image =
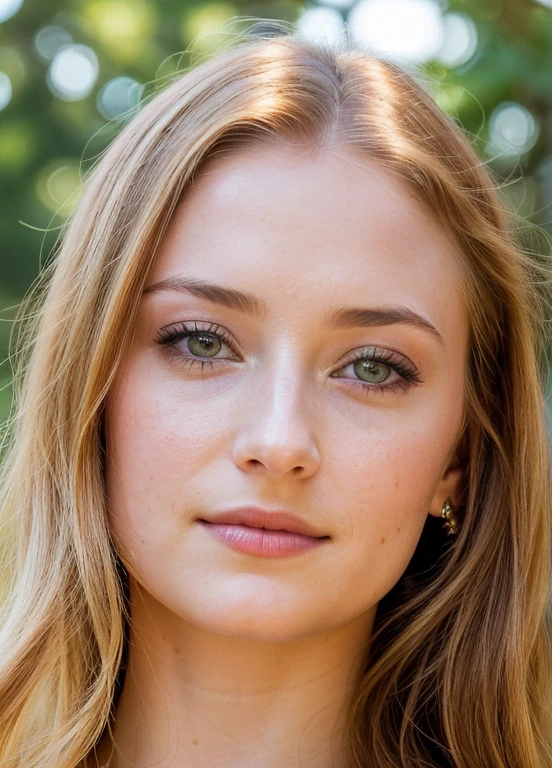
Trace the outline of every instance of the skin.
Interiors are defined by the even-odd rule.
[[[461,263],[454,242],[400,181],[374,162],[341,147],[315,151],[274,144],[211,160],[178,206],[146,286],[178,276],[202,279],[251,293],[267,305],[259,318],[177,290],[155,290],[142,297],[134,336],[108,398],[106,420],[108,464],[106,472],[109,523],[130,576],[132,622],[129,667],[115,719],[114,743],[103,739],[99,756],[112,768],[156,766],[248,768],[324,767],[338,764],[339,729],[348,695],[359,677],[378,603],[401,578],[414,552],[429,513],[437,517],[447,496],[457,503],[462,472],[455,451],[462,424],[469,320],[461,288]],[[320,547],[276,560],[238,552],[218,541],[196,521],[207,513],[247,504],[291,511],[331,538]],[[368,346],[386,350],[418,372],[421,383],[393,391],[377,389],[354,363],[351,352]],[[423,316],[439,333],[406,323],[324,330],[323,315],[341,305],[370,308],[403,306]],[[156,342],[159,329],[184,322],[194,331],[194,320],[204,332],[214,323],[228,332],[235,351],[222,342],[214,359],[184,338],[171,349]],[[215,360],[213,368],[190,367],[175,355]],[[384,363],[376,371],[397,382],[401,377]]]

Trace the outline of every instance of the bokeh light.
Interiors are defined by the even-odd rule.
[[[360,42],[368,43],[384,57],[402,62],[422,63],[433,59],[442,48],[444,39],[444,24],[441,7],[436,0],[361,0],[352,9],[348,18],[348,24],[353,37]]]
[[[27,63],[21,52],[14,46],[0,46],[0,71],[6,74],[10,81],[13,94],[26,85],[29,73]]]
[[[19,10],[23,4],[23,0],[0,0],[0,22],[5,21],[15,15]]]
[[[489,119],[489,141],[486,147],[486,153],[493,156],[497,153],[504,159],[516,159],[531,149],[534,145],[538,137],[538,129],[535,119],[529,110],[519,103],[511,101],[499,103],[493,111]]]
[[[85,4],[83,18],[91,35],[99,40],[113,58],[122,61],[133,61],[137,58],[145,55],[146,47],[150,42],[157,29],[157,15],[155,6],[146,0],[93,0]]]
[[[62,47],[55,55],[49,69],[47,78],[48,84],[53,93],[61,99],[67,101],[73,101],[81,99],[88,95],[94,86],[99,73],[99,64],[95,52],[88,46],[77,44]]]
[[[32,120],[16,117],[8,120],[5,115],[0,123],[0,165],[3,171],[9,171],[16,175],[22,173],[30,161],[36,154],[40,146]]]
[[[332,7],[345,10],[350,8],[355,0],[319,0],[320,5]]]
[[[303,12],[296,23],[297,29],[301,35],[315,38],[320,37],[325,38],[329,41],[332,42],[340,38],[344,33],[345,27],[342,15],[337,10],[330,8],[312,8]]]
[[[10,79],[6,73],[0,71],[0,111],[4,109],[8,105],[11,100],[12,94],[12,87]]]
[[[440,84],[435,95],[435,99],[440,108],[452,116],[456,116],[461,108],[464,107],[468,99],[468,94],[465,88],[459,85],[446,84]]]
[[[438,62],[451,69],[461,66],[469,61],[477,51],[478,41],[477,28],[472,19],[465,14],[461,13],[450,12],[445,14],[443,18],[444,28],[444,35],[443,44],[436,58]]]
[[[75,160],[58,159],[50,163],[41,170],[36,180],[35,187],[38,196],[42,203],[52,212],[64,217],[69,215],[78,201],[82,184],[78,165]]]
[[[182,41],[190,41],[190,48],[203,53],[209,53],[221,50],[230,44],[227,32],[227,23],[230,18],[237,14],[235,7],[229,3],[223,2],[213,2],[185,11],[181,31]]]
[[[35,36],[34,41],[35,48],[40,57],[45,61],[51,61],[59,49],[64,46],[68,45],[72,42],[72,38],[68,31],[61,27],[52,25],[41,28]]]
[[[116,118],[125,113],[136,108],[139,104],[144,88],[144,86],[132,78],[124,76],[119,76],[106,83],[98,93],[97,102],[97,106],[100,113],[106,118],[110,120]]]

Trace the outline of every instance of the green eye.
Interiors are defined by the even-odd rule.
[[[205,356],[216,356],[222,347],[220,339],[216,335],[210,334],[201,334],[198,332],[193,335],[188,336],[188,347],[192,353],[200,357]]]
[[[374,384],[379,384],[385,381],[389,378],[391,372],[389,366],[383,363],[367,360],[363,360],[354,364],[355,373],[362,379],[367,382]]]

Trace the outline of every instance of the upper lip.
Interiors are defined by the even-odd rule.
[[[284,511],[270,511],[255,507],[242,507],[213,513],[200,519],[204,521],[221,524],[229,524],[244,525],[257,528],[264,528],[270,530],[282,530],[311,537],[322,538],[327,537],[310,524],[291,514]]]

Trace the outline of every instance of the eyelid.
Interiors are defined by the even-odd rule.
[[[388,385],[390,388],[394,383],[404,385],[424,383],[420,372],[408,357],[396,351],[373,345],[364,346],[351,351],[349,358],[331,375],[337,378],[347,378],[347,377],[335,375],[357,361],[368,360],[378,363],[382,363],[392,370],[398,378],[393,383]],[[351,379],[353,382],[362,380]],[[365,382],[369,386],[376,387]],[[386,385],[382,384],[382,390]]]
[[[377,345],[363,345],[352,350],[345,358],[347,364],[358,359],[375,355],[379,361],[384,362],[396,363],[400,364],[405,363],[414,372],[419,373],[417,367],[408,356],[401,352],[389,347],[384,347]]]
[[[238,350],[237,345],[230,334],[224,327],[217,324],[206,321],[198,321],[204,322],[210,327],[206,328],[197,328],[197,321],[180,321],[168,324],[159,329],[157,333],[158,335],[155,341],[160,344],[170,345],[171,341],[171,337],[178,336],[180,333],[184,339],[189,335],[197,333],[206,333],[220,337],[225,344],[230,348],[235,355],[241,354]],[[188,324],[193,325],[193,329],[188,327]],[[178,339],[173,342],[177,343]]]

